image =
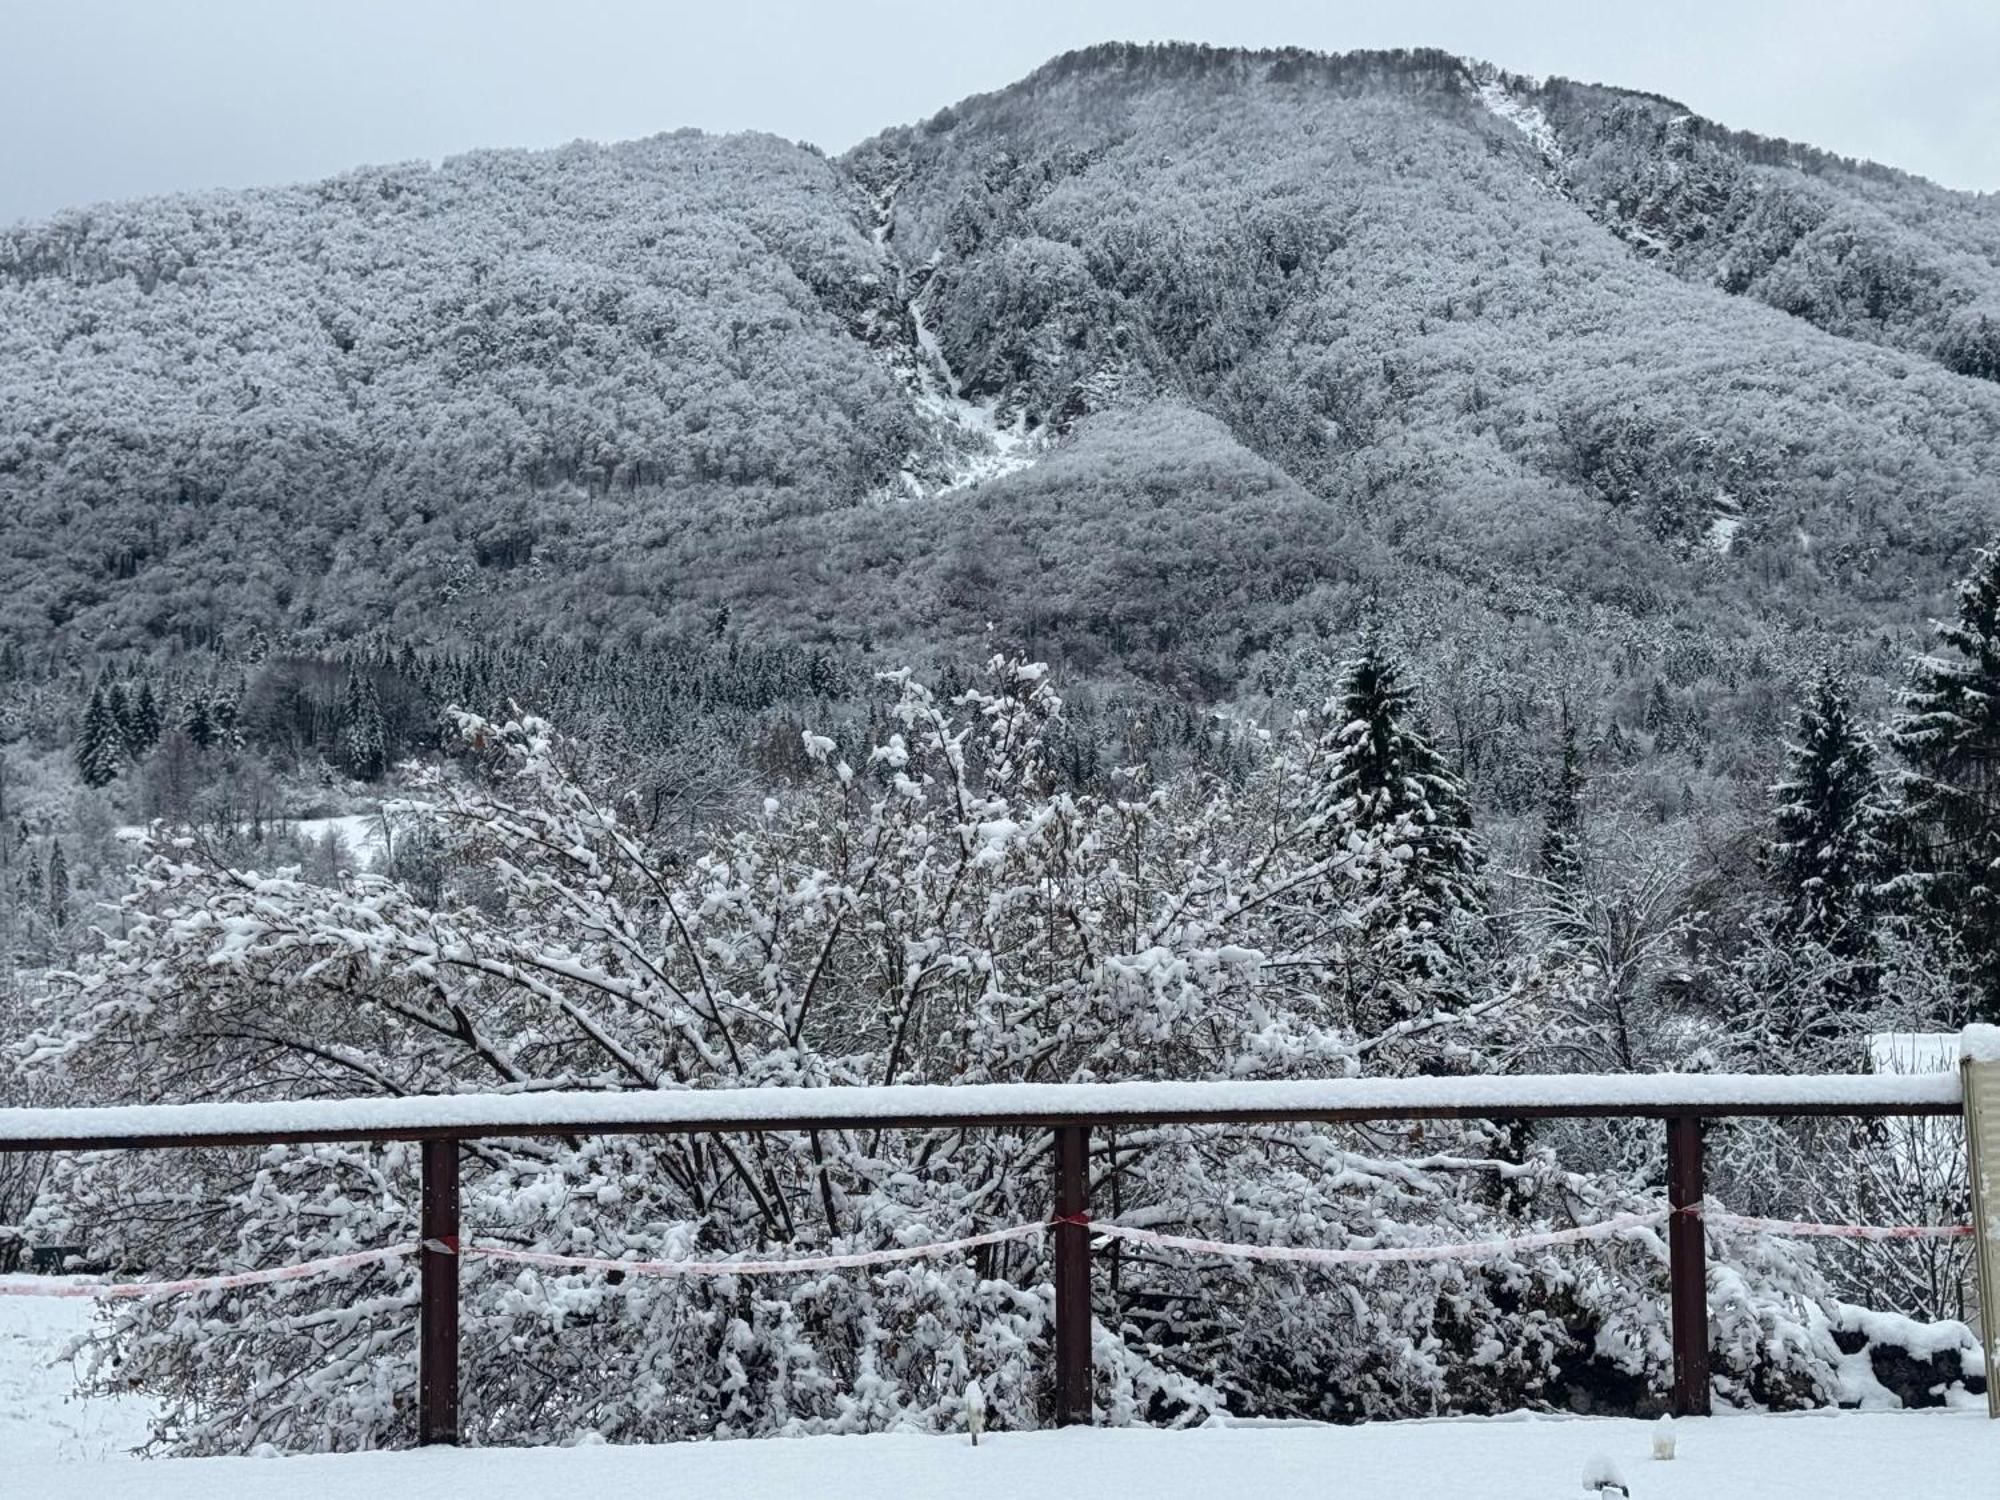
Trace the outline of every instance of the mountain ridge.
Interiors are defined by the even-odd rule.
[[[1106,44],[831,156],[766,135],[677,132],[616,145],[469,153],[433,166],[362,169],[316,185],[142,200],[0,233],[0,512],[13,564],[0,632],[70,651],[213,648],[258,632],[312,644],[375,630],[439,637],[463,630],[613,639],[730,626],[871,650],[971,649],[992,638],[1220,693],[1284,643],[1342,628],[1356,590],[1428,583],[1659,616],[1696,599],[1728,620],[1777,610],[1794,628],[1906,629],[1995,520],[2000,430],[1989,204],[1894,173],[1711,126],[1652,96],[1516,75],[1436,51],[1336,54]],[[1130,520],[1142,497],[1182,546],[1151,558]],[[1176,615],[1173,648],[1134,646],[1133,610]],[[1223,545],[1214,521],[1227,512],[1264,540],[1262,557]],[[1216,601],[1203,622],[1180,621],[1189,587]],[[1010,531],[1010,505],[1041,518],[1039,538]]]

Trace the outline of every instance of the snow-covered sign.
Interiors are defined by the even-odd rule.
[[[1976,1230],[1979,1295],[1986,1359],[1989,1416],[2000,1419],[2000,1026],[1972,1026],[1962,1034],[1962,1073],[1966,1137],[1970,1156],[1973,1220]]]

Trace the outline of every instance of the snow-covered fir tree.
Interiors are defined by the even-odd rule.
[[[1767,859],[1780,907],[1775,927],[1780,937],[1803,937],[1820,943],[1850,959],[1866,949],[1876,889],[1887,876],[1883,832],[1884,804],[1872,744],[1856,717],[1846,684],[1831,670],[1819,670],[1809,682],[1788,749],[1785,779],[1774,786],[1773,836]]]
[[[106,687],[102,683],[93,691],[75,742],[75,758],[78,772],[85,785],[95,788],[107,786],[117,778],[123,768],[125,753],[125,736]]]
[[[1386,838],[1399,838],[1406,855],[1383,902],[1368,918],[1363,949],[1369,963],[1356,966],[1354,1005],[1364,1024],[1379,1024],[1418,1012],[1454,991],[1472,925],[1487,911],[1487,898],[1481,877],[1483,854],[1473,831],[1472,809],[1462,784],[1422,731],[1415,697],[1396,662],[1372,642],[1344,670],[1343,687],[1322,711],[1327,762],[1324,782],[1318,789],[1328,848],[1366,848]]]
[[[385,725],[378,691],[371,675],[358,669],[349,675],[342,706],[341,744],[347,769],[361,780],[375,780],[386,768],[387,745]]]
[[[197,687],[183,707],[181,727],[193,743],[202,750],[213,747],[219,737],[208,694]]]
[[[122,743],[129,741],[129,715],[130,707],[126,683],[106,673],[100,680],[103,688],[107,708],[117,728]]]
[[[149,676],[141,679],[135,688],[127,693],[127,708],[123,725],[127,753],[134,759],[141,759],[151,751],[158,742],[162,731],[162,719],[152,680]]]
[[[246,684],[240,672],[231,686],[214,690],[208,697],[207,715],[211,723],[214,741],[226,747],[235,748],[242,744],[240,720]]]
[[[1966,957],[1972,1004],[1986,1019],[2000,1021],[2000,546],[1980,551],[1973,571],[1959,587],[1956,618],[1938,623],[1936,634],[1941,651],[1918,660],[1888,738],[1906,765],[1898,779],[1901,858],[1908,865],[1895,884],[1955,930]]]
[[[1537,867],[1543,878],[1564,887],[1576,883],[1583,871],[1583,797],[1588,784],[1574,723],[1566,709],[1561,724],[1561,757],[1544,807],[1542,836],[1537,849]]]
[[[42,893],[47,918],[51,929],[59,932],[68,926],[71,886],[66,857],[62,843],[58,840],[51,843],[45,880]]]

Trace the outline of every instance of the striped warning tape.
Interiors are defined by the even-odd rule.
[[[0,1281],[0,1296],[80,1298],[107,1300],[222,1290],[300,1279],[406,1256],[420,1248],[415,1241],[403,1244],[323,1258],[287,1266],[170,1281],[111,1283],[52,1281],[45,1284],[27,1280]]]
[[[0,1281],[0,1296],[119,1299],[223,1290],[295,1280],[405,1257],[423,1248],[546,1269],[671,1277],[805,1274],[888,1265],[935,1258],[983,1246],[1033,1238],[1065,1223],[1085,1227],[1097,1241],[1114,1240],[1239,1259],[1324,1265],[1419,1263],[1476,1259],[1601,1240],[1660,1225],[1678,1213],[1699,1213],[1708,1224],[1785,1237],[1825,1237],[1885,1241],[1963,1238],[1974,1232],[1965,1225],[1860,1226],[1782,1220],[1705,1210],[1701,1204],[1620,1215],[1567,1229],[1452,1243],[1335,1248],[1241,1243],[1164,1233],[1075,1215],[1013,1226],[966,1237],[873,1251],[788,1259],[646,1260],[555,1254],[494,1245],[409,1242],[273,1268],[178,1280],[107,1283],[19,1278]]]

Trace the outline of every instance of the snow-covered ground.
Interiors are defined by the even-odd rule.
[[[77,1399],[62,1347],[93,1315],[90,1302],[0,1296],[0,1496],[53,1500],[235,1500],[239,1497],[333,1500],[464,1495],[486,1500],[538,1500],[571,1495],[618,1500],[697,1494],[705,1500],[884,1500],[997,1500],[1114,1490],[1138,1500],[1335,1495],[1344,1500],[1545,1500],[1581,1494],[1585,1466],[1607,1458],[1638,1500],[1925,1500],[2000,1494],[2000,1425],[1975,1412],[1820,1413],[1784,1416],[1728,1415],[1676,1424],[1676,1457],[1668,1463],[1651,1459],[1655,1425],[1636,1421],[1544,1417],[1374,1424],[1351,1428],[1256,1424],[1182,1432],[1114,1430],[992,1434],[975,1450],[964,1439],[906,1435],[686,1444],[669,1447],[404,1452],[266,1459],[140,1460],[127,1455],[145,1437],[147,1408],[139,1399]]]
[[[22,1466],[58,1465],[120,1457],[147,1438],[148,1404],[140,1398],[82,1398],[75,1396],[72,1366],[62,1353],[69,1339],[87,1329],[95,1308],[91,1301],[0,1296],[0,1496],[90,1492],[87,1485],[70,1491],[58,1483],[15,1489],[12,1475]],[[46,1287],[48,1277],[0,1276],[0,1286],[12,1283]]]
[[[323,841],[329,832],[335,833],[350,859],[364,867],[372,864],[383,848],[383,821],[380,812],[371,811],[323,818],[272,820],[290,828],[297,836],[313,842]],[[113,830],[118,838],[135,843],[144,839],[148,830],[138,825],[124,825]]]
[[[1674,1460],[1654,1461],[1649,1423],[1606,1419],[1532,1419],[1379,1424],[1350,1428],[1267,1426],[1187,1431],[1084,1430],[990,1435],[976,1450],[963,1439],[909,1435],[783,1439],[633,1448],[438,1450],[275,1459],[131,1460],[87,1466],[6,1466],[6,1493],[51,1500],[228,1500],[282,1495],[291,1500],[379,1500],[383,1496],[476,1496],[480,1500],[545,1500],[552,1495],[622,1500],[698,1495],[704,1500],[1007,1500],[1114,1493],[1138,1500],[1230,1500],[1234,1497],[1336,1497],[1340,1500],[1555,1500],[1582,1495],[1585,1469],[1606,1462],[1636,1500],[1940,1500],[2000,1493],[2000,1426],[1973,1414],[1730,1416],[1680,1423]]]

